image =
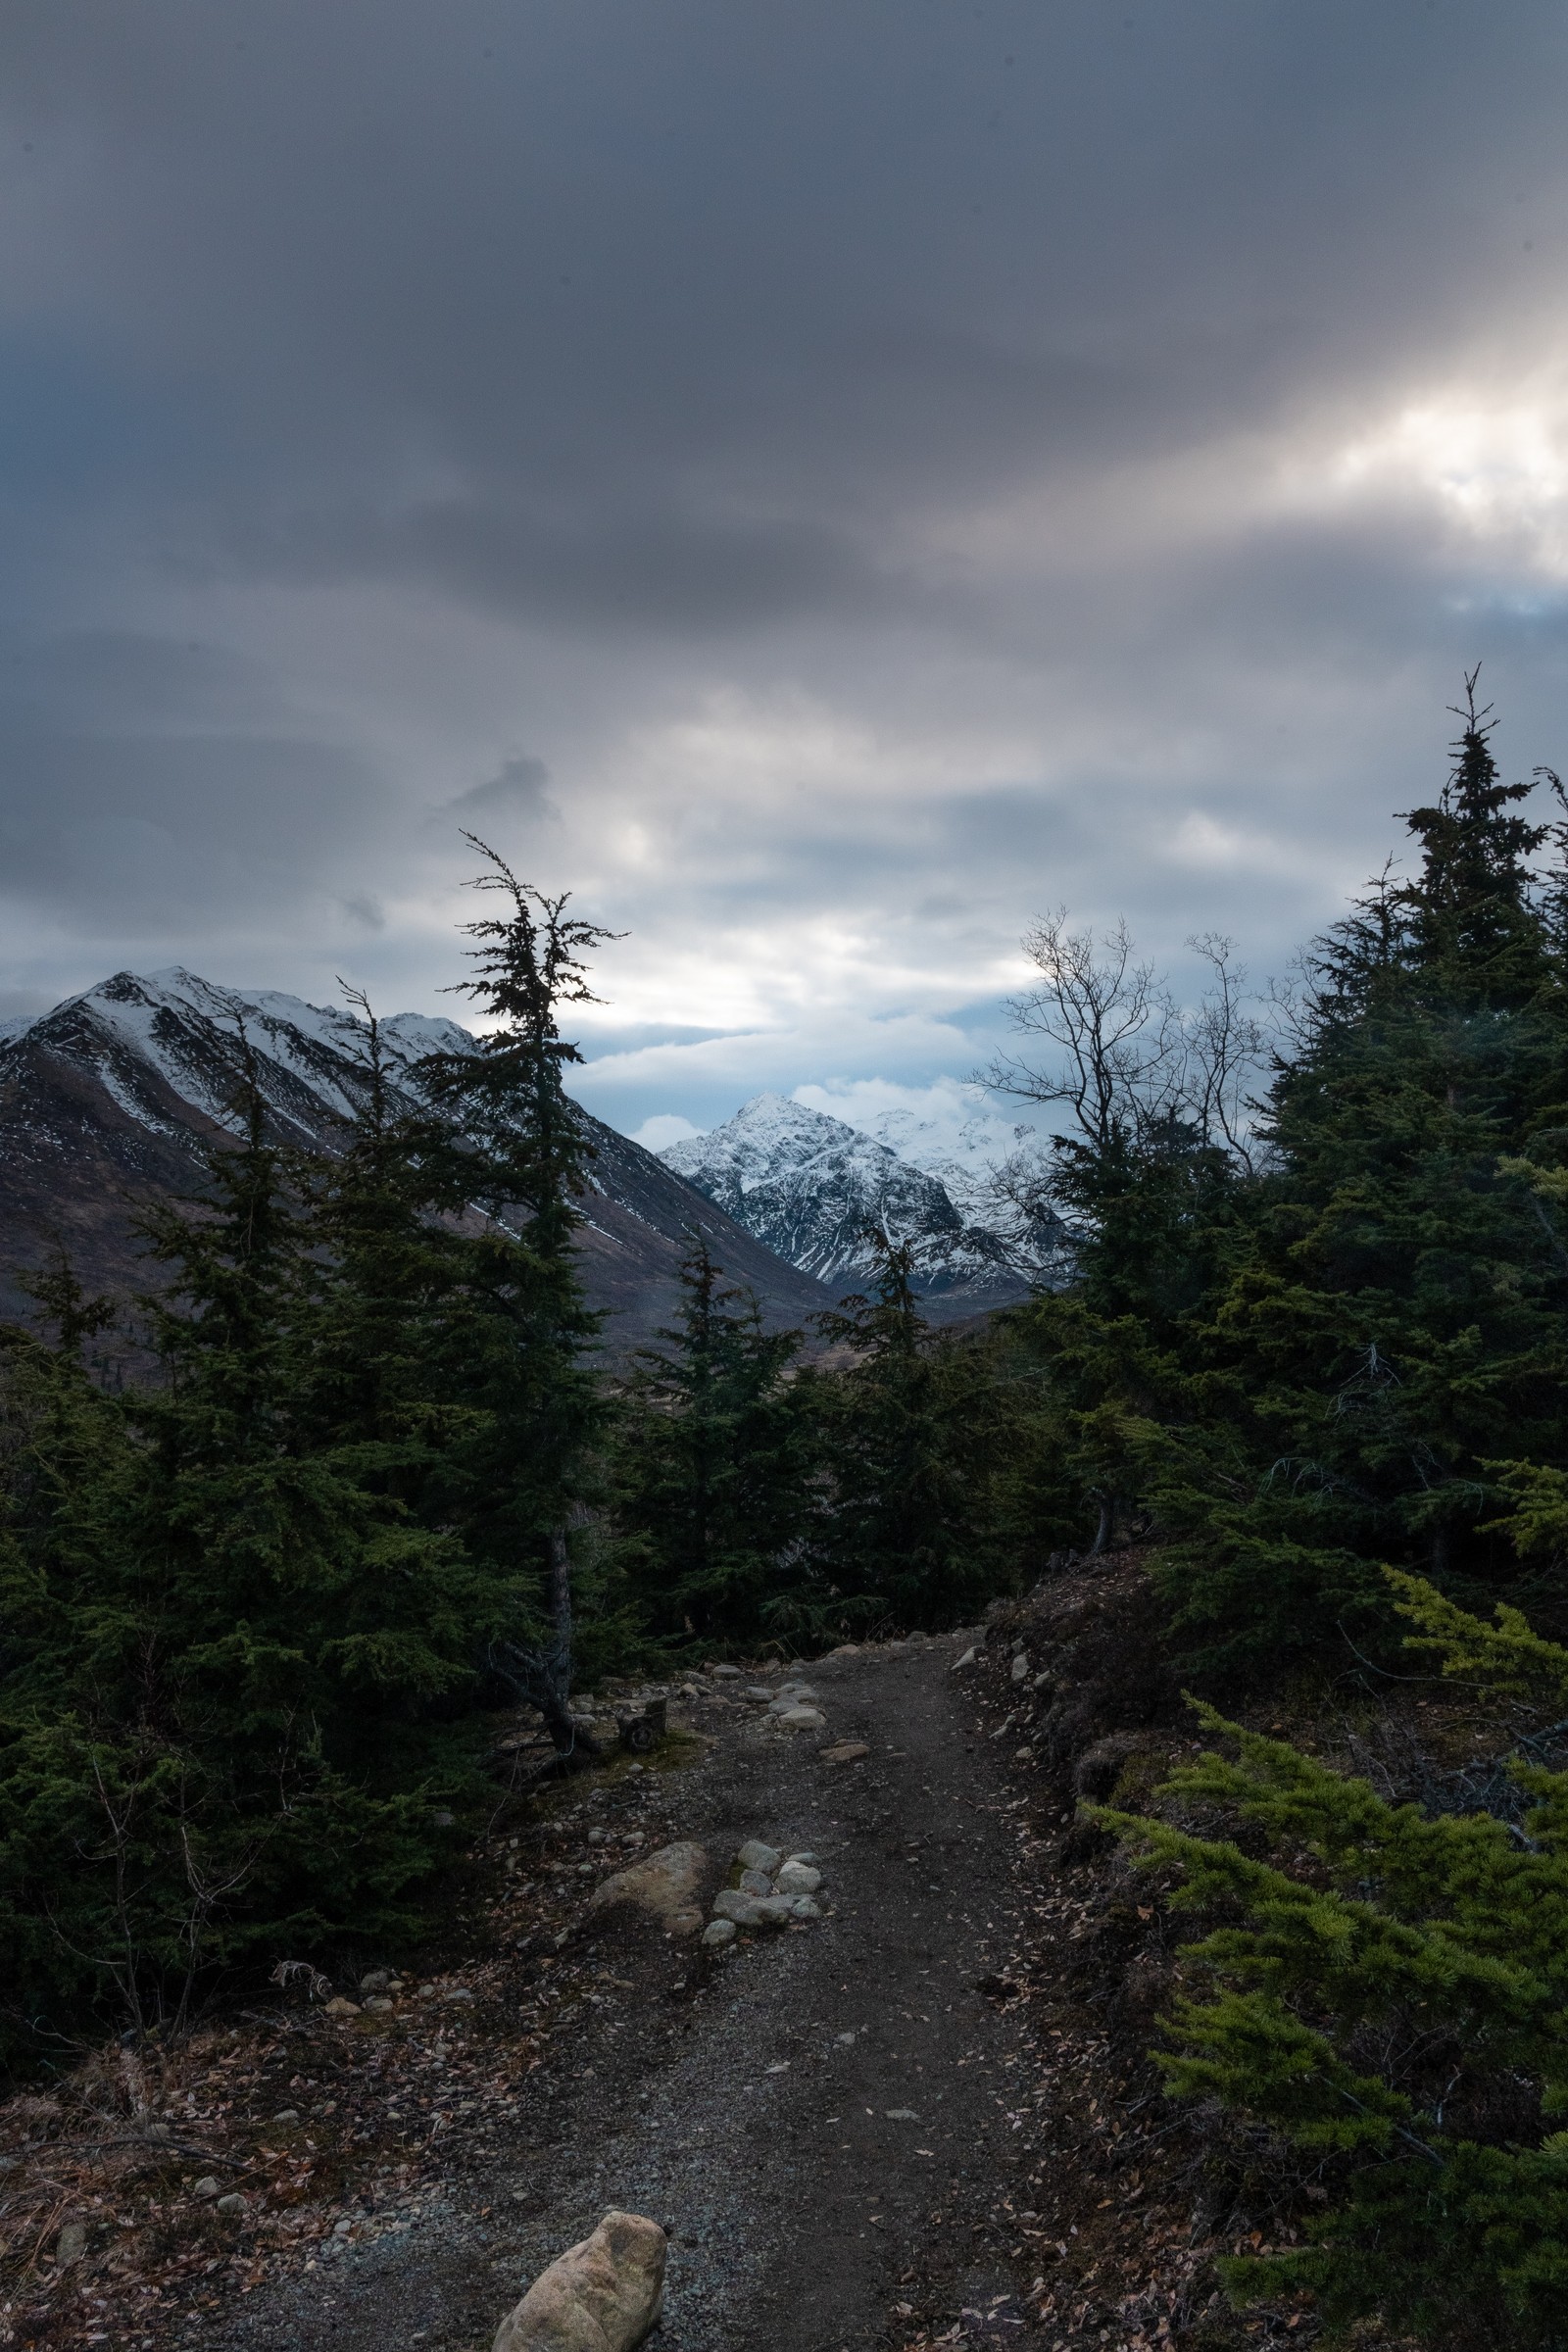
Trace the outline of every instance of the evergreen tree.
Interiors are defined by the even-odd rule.
[[[812,1526],[818,1509],[804,1391],[786,1378],[802,1334],[764,1331],[755,1296],[725,1283],[705,1236],[692,1232],[681,1266],[681,1296],[675,1326],[660,1331],[661,1348],[640,1350],[625,1396],[616,1457],[617,1513],[638,1550],[636,1582],[658,1632],[745,1641],[781,1626],[800,1631],[800,1611],[828,1596],[813,1573]]]
[[[1215,2100],[1250,2126],[1260,2125],[1310,2164],[1328,2202],[1308,2220],[1305,2244],[1220,2264],[1237,2300],[1307,2288],[1334,2329],[1373,2318],[1425,2343],[1557,2346],[1568,2328],[1568,2134],[1556,2128],[1568,2106],[1562,2017],[1568,1994],[1568,1774],[1516,1760],[1511,1772],[1528,1808],[1522,1825],[1482,1814],[1425,1816],[1415,1805],[1388,1805],[1363,1781],[1345,1779],[1283,1742],[1257,1736],[1200,1708],[1204,1728],[1235,1742],[1236,1760],[1210,1753],[1170,1781],[1178,1821],[1099,1814],[1177,1883],[1176,1900],[1207,1917],[1210,1932],[1181,1953],[1185,1988],[1172,2009],[1162,2069],[1175,2095]],[[1559,1711],[1568,1692],[1568,1652],[1536,1637],[1515,1610],[1489,1625],[1459,1610],[1419,1578],[1395,1576],[1402,1610],[1446,1668],[1511,1698],[1530,1691]],[[1241,1840],[1196,1836],[1186,1827],[1195,1807],[1219,1808],[1246,1827]]]
[[[573,1249],[591,1152],[580,1116],[564,1092],[564,1072],[581,1054],[559,1032],[561,1006],[593,1001],[583,956],[613,935],[566,914],[567,898],[549,899],[517,880],[497,854],[469,835],[488,863],[472,887],[503,895],[508,910],[467,924],[476,969],[461,986],[492,1023],[471,1050],[433,1054],[419,1065],[418,1077],[437,1109],[421,1147],[434,1203],[461,1223],[483,1211],[483,1229],[461,1237],[462,1277],[449,1324],[453,1396],[464,1407],[463,1425],[442,1451],[439,1494],[443,1510],[471,1557],[495,1575],[514,1580],[519,1596],[513,1624],[486,1647],[487,1664],[513,1691],[539,1708],[564,1761],[593,1752],[568,1706],[573,1667],[572,1535],[588,1521],[600,1478],[597,1453],[607,1418],[601,1386],[587,1353],[602,1321],[584,1302]]]
[[[211,1151],[203,1199],[155,1217],[149,1236],[170,1287],[143,1302],[165,1368],[160,1384],[109,1399],[58,1359],[44,1381],[58,1401],[47,1465],[70,1489],[55,1539],[18,1545],[33,1641],[6,1662],[0,1801],[8,1859],[8,1932],[30,2002],[60,2029],[75,1998],[114,1995],[136,2021],[183,2021],[224,1962],[324,1936],[408,1935],[436,1852],[429,1799],[463,1778],[461,1759],[418,1736],[422,1707],[472,1681],[473,1613],[484,1602],[450,1540],[419,1529],[363,1480],[360,1461],[320,1440],[305,1409],[315,1250],[240,1040],[237,1143]],[[94,1462],[70,1436],[72,1426],[108,1440]],[[42,1368],[34,1350],[19,1391],[37,1397]]]
[[[1387,871],[1308,958],[1308,985],[1266,1101],[1260,1150],[1238,1150],[1232,1124],[1205,1121],[1191,1078],[1171,1079],[1170,1020],[1117,1097],[1114,1066],[1100,1093],[1109,1109],[1058,1152],[1057,1187],[1079,1220],[1081,1272],[1069,1295],[1025,1308],[1013,1321],[1039,1361],[1043,1409],[1085,1486],[1085,1528],[1135,1505],[1166,1540],[1157,1571],[1188,1640],[1209,1666],[1279,1656],[1350,1635],[1361,1645],[1388,1639],[1387,1597],[1375,1562],[1388,1556],[1473,1591],[1522,1574],[1496,1524],[1505,1497],[1492,1465],[1500,1459],[1563,1466],[1568,1419],[1568,1256],[1557,1197],[1568,1136],[1568,974],[1553,931],[1555,896],[1533,872],[1548,831],[1518,813],[1529,787],[1501,783],[1470,678],[1450,775],[1437,803],[1409,816],[1420,862],[1406,881]],[[1085,1002],[1113,1004],[1094,970],[1069,967]]]
[[[851,1355],[846,1369],[832,1376],[808,1375],[808,1393],[820,1413],[832,1493],[825,1552],[835,1581],[859,1616],[885,1615],[900,1623],[933,1626],[957,1622],[1004,1580],[1007,1547],[997,1481],[1011,1449],[1012,1399],[996,1385],[985,1349],[929,1329],[910,1284],[911,1247],[873,1233],[878,1261],[875,1290],[813,1318],[824,1339]]]

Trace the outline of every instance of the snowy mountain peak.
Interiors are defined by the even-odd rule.
[[[143,1287],[149,1274],[136,1233],[136,1213],[150,1202],[200,1191],[204,1152],[218,1131],[237,1131],[241,1028],[251,1046],[253,1075],[278,1136],[331,1146],[366,1094],[368,1031],[348,1008],[316,1005],[280,991],[221,987],[176,964],[144,975],[122,970],[39,1017],[0,1027],[0,1313],[29,1312],[17,1278],[64,1242],[85,1282],[118,1294]],[[732,1277],[756,1289],[770,1324],[800,1324],[826,1297],[721,1216],[653,1155],[581,1111],[593,1157],[578,1250],[590,1300],[616,1318],[611,1348],[639,1344],[667,1323],[676,1298],[676,1272],[692,1227],[703,1229]],[[431,1050],[472,1051],[475,1040],[454,1021],[406,1011],[379,1022],[394,1105],[413,1109],[422,1101],[414,1066]]]
[[[899,1155],[867,1135],[824,1113],[770,1092],[750,1099],[724,1125],[706,1134],[668,1147],[661,1156],[691,1181],[693,1166],[712,1170],[745,1193],[773,1182],[785,1164],[797,1168],[824,1163],[830,1173],[843,1161],[858,1167],[868,1200],[886,1186]],[[927,1201],[927,1213],[942,1213],[934,1196]],[[960,1222],[949,1201],[948,1214],[954,1226]]]
[[[842,1290],[862,1284],[875,1266],[874,1232],[913,1246],[916,1288],[926,1297],[943,1298],[949,1309],[999,1304],[1029,1295],[1028,1273],[1013,1262],[1003,1240],[982,1226],[965,1223],[942,1182],[857,1128],[798,1102],[769,1093],[751,1099],[723,1126],[667,1147],[661,1156],[673,1169],[790,1263]]]

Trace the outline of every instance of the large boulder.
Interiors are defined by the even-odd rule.
[[[662,2310],[666,2243],[664,2230],[651,2219],[611,2210],[587,2238],[567,2250],[535,2280],[524,2296],[502,2323],[494,2340],[493,2352],[629,2352],[643,2342],[657,2323]]]
[[[679,1937],[699,1935],[704,1923],[703,1889],[710,1875],[707,1849],[692,1841],[677,1841],[609,1877],[598,1886],[589,1902],[590,1916],[623,1904],[640,1911]]]

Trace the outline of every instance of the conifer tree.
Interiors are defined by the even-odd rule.
[[[1180,1954],[1184,1988],[1169,2013],[1160,2064],[1173,2094],[1215,2101],[1249,2127],[1262,2126],[1311,2167],[1325,2201],[1306,2219],[1305,2241],[1219,2266],[1238,2301],[1307,2288],[1333,2330],[1377,2318],[1402,2336],[1456,2348],[1487,2340],[1546,2350],[1568,2330],[1568,2085],[1561,2021],[1568,1994],[1568,1773],[1514,1759],[1523,1821],[1396,1806],[1288,1745],[1199,1709],[1203,1728],[1235,1746],[1177,1772],[1166,1788],[1176,1820],[1099,1813],[1176,1886],[1175,1899],[1209,1930]],[[1515,1610],[1490,1625],[1458,1609],[1422,1579],[1393,1577],[1416,1647],[1439,1654],[1446,1669],[1510,1697],[1530,1692],[1559,1712],[1568,1691],[1568,1651],[1538,1638]],[[1196,1835],[1188,1826],[1197,1808],[1221,1810],[1243,1828],[1237,1839]]]
[[[597,1494],[596,1448],[606,1420],[602,1392],[587,1353],[602,1319],[585,1305],[572,1248],[591,1152],[580,1116],[564,1092],[564,1071],[582,1056],[559,1029],[563,1005],[593,1002],[583,957],[613,934],[566,914],[567,897],[549,899],[518,879],[488,846],[468,835],[488,863],[472,887],[503,896],[507,911],[468,923],[475,973],[459,985],[492,1023],[473,1050],[432,1054],[417,1074],[442,1118],[425,1141],[434,1198],[451,1217],[484,1211],[484,1231],[464,1237],[461,1311],[453,1319],[455,1392],[466,1410],[466,1429],[443,1453],[444,1507],[472,1558],[518,1580],[519,1599],[513,1626],[486,1648],[491,1671],[540,1710],[564,1761],[593,1751],[568,1706],[573,1663],[572,1540]]]
[[[901,1623],[932,1626],[959,1621],[980,1597],[996,1590],[1005,1554],[995,1481],[1009,1441],[1009,1397],[998,1391],[984,1350],[930,1330],[911,1286],[911,1247],[873,1232],[878,1266],[874,1290],[813,1319],[825,1340],[851,1354],[847,1368],[828,1379],[812,1377],[809,1391],[820,1411],[833,1495],[825,1543],[834,1579],[862,1614],[879,1611]]]
[[[703,1233],[688,1234],[675,1325],[659,1332],[660,1348],[640,1350],[627,1390],[616,1450],[616,1513],[637,1547],[636,1583],[658,1632],[752,1639],[799,1613],[811,1584],[813,1523],[817,1509],[804,1393],[785,1379],[802,1336],[796,1331],[766,1332],[754,1295],[726,1284]]]

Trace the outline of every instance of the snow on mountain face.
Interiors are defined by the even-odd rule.
[[[16,1293],[20,1275],[63,1244],[88,1285],[120,1295],[143,1286],[148,1274],[136,1238],[136,1214],[152,1202],[201,1190],[203,1149],[220,1133],[236,1134],[241,1030],[250,1045],[258,1087],[277,1134],[289,1141],[328,1144],[366,1092],[368,1029],[354,1014],[276,992],[226,989],[177,966],[145,975],[122,972],[0,1037],[0,1312],[27,1311]],[[827,1301],[826,1294],[769,1252],[649,1153],[581,1112],[592,1153],[578,1252],[589,1299],[614,1317],[612,1345],[636,1345],[668,1319],[676,1298],[676,1269],[691,1229],[702,1228],[730,1277],[756,1290],[769,1325],[798,1324]],[[411,1110],[418,1102],[413,1067],[427,1052],[471,1048],[471,1035],[454,1022],[404,1012],[379,1023],[394,1104]]]
[[[661,1155],[667,1164],[787,1261],[840,1290],[861,1285],[877,1263],[871,1230],[913,1245],[915,1288],[959,1312],[1028,1296],[1028,1273],[995,1232],[964,1220],[942,1182],[873,1138],[820,1111],[768,1093],[749,1101],[724,1126],[667,1147]]]

